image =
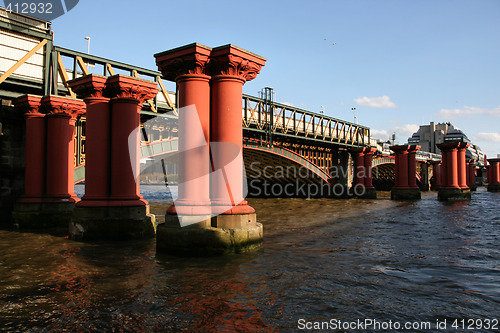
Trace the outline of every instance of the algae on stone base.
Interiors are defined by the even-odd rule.
[[[112,240],[135,239],[154,236],[156,228],[156,219],[154,215],[149,213],[149,206],[137,206],[135,207],[75,207],[72,220],[69,226],[69,231],[71,239],[86,240]]]
[[[212,220],[203,219],[198,223],[183,227],[180,226],[179,219],[176,215],[171,215],[167,214],[165,223],[158,225],[157,232],[157,250],[160,252],[165,252],[178,255],[197,256],[207,256],[220,255],[230,253],[240,253],[254,251],[260,249],[263,238],[263,225],[255,221],[255,214],[229,215],[221,215],[210,218]]]
[[[438,193],[438,200],[443,201],[467,201],[471,200],[471,191],[468,189],[440,189]]]

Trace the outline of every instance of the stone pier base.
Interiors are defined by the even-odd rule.
[[[420,189],[411,189],[413,188],[405,189],[398,188],[400,189],[398,189],[395,188],[391,190],[391,200],[420,200],[421,198],[421,193]]]
[[[196,256],[208,256],[219,255],[229,253],[239,253],[252,251],[260,249],[263,238],[263,225],[256,222],[256,214],[228,215],[221,215],[210,218],[192,217],[200,222],[181,227],[181,224],[185,225],[187,223],[183,219],[190,218],[185,216],[180,218],[176,215],[167,214],[165,218],[165,223],[158,225],[157,234],[157,251],[179,255]]]
[[[18,202],[14,205],[14,209],[12,213],[12,223],[16,228],[23,229],[34,229],[57,228],[66,228],[71,220],[72,215],[75,204],[74,202],[42,203],[30,202]]]
[[[470,189],[445,189],[441,188],[438,193],[438,200],[443,201],[466,201],[471,200],[471,193]]]
[[[492,192],[500,192],[500,185],[488,185],[487,187],[487,191]]]
[[[359,198],[360,199],[377,199],[377,192],[375,188],[366,188],[365,187],[364,192],[362,195],[358,195],[355,193],[354,192],[355,197]]]
[[[83,240],[112,240],[137,239],[155,235],[156,225],[156,220],[154,215],[149,213],[149,205],[145,206],[121,207],[75,207],[71,221],[69,224],[69,234],[72,239]]]

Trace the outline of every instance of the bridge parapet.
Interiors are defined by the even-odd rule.
[[[270,101],[254,97],[248,95],[244,95],[242,108],[243,116],[243,123],[246,128],[251,130],[271,134],[268,136],[277,135],[300,138],[309,140],[330,142],[345,146],[360,147],[371,146],[370,133],[370,128],[309,111]]]

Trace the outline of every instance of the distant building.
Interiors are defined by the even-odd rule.
[[[441,154],[441,150],[436,145],[441,143],[455,141],[468,142],[470,145],[466,153],[467,159],[472,159],[477,160],[480,164],[484,165],[484,154],[478,146],[473,144],[465,134],[458,128],[449,123],[437,123],[432,122],[428,125],[422,125],[417,132],[412,135],[408,140],[408,144],[421,146],[420,150],[432,153]]]

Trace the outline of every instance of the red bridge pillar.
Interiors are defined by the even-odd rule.
[[[110,184],[110,119],[109,98],[104,97],[104,93],[107,78],[99,75],[92,74],[70,81],[70,86],[79,98],[83,99],[86,104],[86,128],[88,133],[85,145],[86,154],[85,163],[85,194],[77,206],[81,207],[100,206],[108,206],[107,200],[109,200]]]
[[[358,198],[367,199],[376,199],[377,195],[376,190],[372,183],[372,165],[373,155],[377,150],[374,148],[365,147],[363,148],[356,148],[352,151],[356,154],[355,157],[355,162],[356,166],[355,169],[354,186],[353,190]]]
[[[431,190],[436,191],[441,187],[442,183],[442,166],[440,161],[431,161],[432,166],[433,170],[433,175],[432,179]]]
[[[421,199],[421,193],[419,187],[417,186],[416,153],[420,148],[420,146],[412,145],[396,145],[389,148],[395,152],[395,164],[396,162],[395,185],[391,191],[391,200],[416,200]]]
[[[45,142],[46,138],[45,127],[45,114],[40,112],[41,96],[26,95],[15,100],[15,107],[25,113],[26,121],[25,167],[25,193],[23,197],[20,201],[25,202],[41,203],[44,193],[45,167]]]
[[[111,112],[112,116],[111,131],[111,205],[127,207],[146,206],[147,202],[141,197],[139,189],[140,161],[140,112],[143,102],[154,97],[158,91],[157,86],[155,82],[139,79],[122,75],[116,75],[108,78],[106,83],[108,96],[111,98]]]
[[[42,107],[47,113],[46,170],[46,184],[45,201],[57,203],[74,203],[79,201],[74,192],[74,146],[75,124],[77,117],[85,112],[85,104],[79,100],[54,96],[46,96],[42,98]]]
[[[497,159],[488,159],[489,164],[488,169],[488,183],[487,190],[491,192],[500,192],[500,158],[495,158]]]
[[[14,102],[16,109],[24,113],[26,118],[25,166],[25,188],[23,197],[15,204],[12,216],[14,225],[21,228],[26,227],[33,228],[46,226],[40,218],[42,211],[42,203],[44,194],[45,176],[45,147],[46,135],[45,114],[41,113],[40,109],[41,101],[41,96],[25,95],[15,100]]]
[[[78,94],[85,98],[89,115],[87,119],[87,158],[91,166],[86,171],[86,181],[91,185],[82,201],[75,209],[70,227],[71,238],[84,239],[128,239],[154,235],[155,231],[155,220],[154,215],[149,214],[149,204],[140,196],[139,185],[140,110],[144,101],[155,96],[158,91],[154,82],[121,75],[117,75],[106,78],[94,75],[90,75],[70,82]]]
[[[469,188],[467,182],[467,169],[466,152],[466,148],[471,144],[467,143],[460,143],[459,147],[457,149],[457,157],[458,171],[459,185],[461,189],[467,189]]]
[[[438,194],[438,200],[447,201],[456,201],[471,200],[471,195],[470,190],[466,185],[466,172],[465,149],[470,144],[459,142],[452,142],[448,143],[437,144],[442,153],[443,163],[443,182]]]
[[[243,172],[244,168],[242,150],[243,133],[242,122],[242,88],[245,82],[252,80],[256,77],[265,63],[265,59],[232,45],[226,45],[212,49],[211,62],[212,85],[211,90],[211,154],[212,158],[211,191],[211,197],[214,214],[220,214],[212,220],[212,227],[223,227],[228,226],[235,227],[249,223],[255,223],[255,210],[244,201],[243,184]],[[241,215],[231,217],[225,215]]]
[[[365,173],[366,175],[364,160],[365,153],[364,152],[364,148],[358,148],[360,149],[355,149],[354,152],[356,153],[355,158],[355,165],[356,165],[355,169],[354,186],[357,187],[364,187],[365,185]]]
[[[181,226],[195,222],[210,225],[211,206],[210,197],[210,159],[209,150],[210,128],[210,76],[206,74],[211,48],[200,44],[196,43],[161,53],[155,55],[156,62],[165,79],[176,82],[178,94],[179,114],[179,143],[178,166],[180,171],[178,184],[178,198],[173,206],[168,209],[166,219],[177,224],[176,217]]]
[[[469,160],[467,164],[467,184],[471,191],[476,191],[477,187],[476,182],[476,172],[475,161],[473,160]]]

